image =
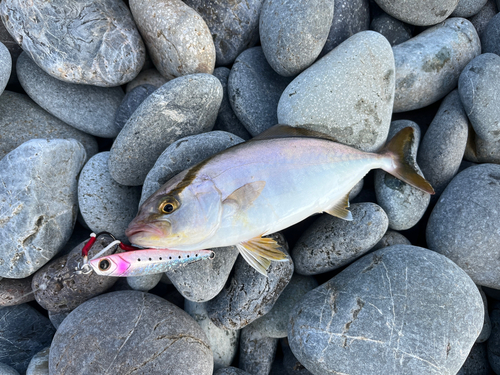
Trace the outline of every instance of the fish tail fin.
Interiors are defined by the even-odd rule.
[[[387,172],[408,184],[430,194],[434,194],[434,190],[428,181],[418,173],[415,167],[414,162],[410,154],[410,149],[414,140],[414,129],[411,127],[406,127],[397,133],[387,144],[381,151],[380,154],[384,156],[390,157],[392,161],[391,166],[386,166],[382,168]]]
[[[280,245],[276,241],[271,238],[256,237],[244,242],[242,242],[236,245],[244,259],[256,270],[263,275],[267,277],[267,270],[271,263],[271,260],[276,261],[284,261],[288,260],[287,255],[280,250],[279,249]]]

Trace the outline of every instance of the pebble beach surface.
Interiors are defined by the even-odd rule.
[[[0,9],[0,374],[38,375],[95,374],[281,375],[500,374],[500,14],[495,0],[444,0],[400,2],[385,0],[208,0],[82,0],[77,2],[1,0]],[[91,232],[108,231],[126,243],[125,229],[142,203],[171,177],[219,152],[253,138],[277,123],[321,132],[361,151],[376,152],[402,128],[413,127],[415,138],[406,151],[408,162],[434,186],[435,195],[425,193],[380,170],[370,172],[350,193],[352,222],[322,213],[272,235],[286,255],[284,262],[272,262],[266,278],[240,257],[236,246],[214,248],[215,257],[160,274],[121,278],[74,272],[82,260],[80,253]],[[102,235],[91,250],[91,258],[114,240]]]

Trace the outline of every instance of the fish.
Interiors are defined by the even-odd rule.
[[[228,246],[236,246],[244,259],[262,275],[267,275],[267,270],[272,261],[286,261],[287,257],[273,239],[264,236],[283,230],[314,214],[325,213],[347,220],[352,220],[348,197],[351,190],[370,170],[380,168],[407,183],[430,194],[434,193],[433,187],[415,170],[409,154],[415,131],[410,127],[402,129],[377,153],[367,152],[336,142],[334,138],[316,131],[284,125],[276,125],[248,141],[229,148],[187,169],[171,178],[142,204],[137,215],[130,223],[125,233],[133,245],[153,248],[160,247],[184,251],[190,251]]]
[[[212,259],[216,256],[212,250],[180,251],[176,251],[169,249],[140,249],[142,250],[129,251],[96,258],[89,261],[90,266],[98,275],[105,276],[125,277],[134,276],[140,276],[165,272],[172,269],[204,259]]]

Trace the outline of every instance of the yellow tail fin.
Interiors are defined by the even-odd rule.
[[[414,162],[410,155],[410,149],[414,139],[414,129],[411,127],[406,127],[397,133],[387,144],[381,151],[382,154],[392,157],[394,168],[384,168],[385,171],[389,173],[408,184],[430,194],[434,194],[434,190],[430,184],[425,178],[418,174],[414,166],[413,167]]]

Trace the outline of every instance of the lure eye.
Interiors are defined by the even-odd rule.
[[[159,207],[160,212],[164,214],[169,214],[175,211],[179,206],[179,204],[177,200],[171,197],[169,197],[164,200],[161,203]]]
[[[104,259],[100,261],[98,266],[101,271],[106,271],[110,266],[110,262],[106,259]]]

